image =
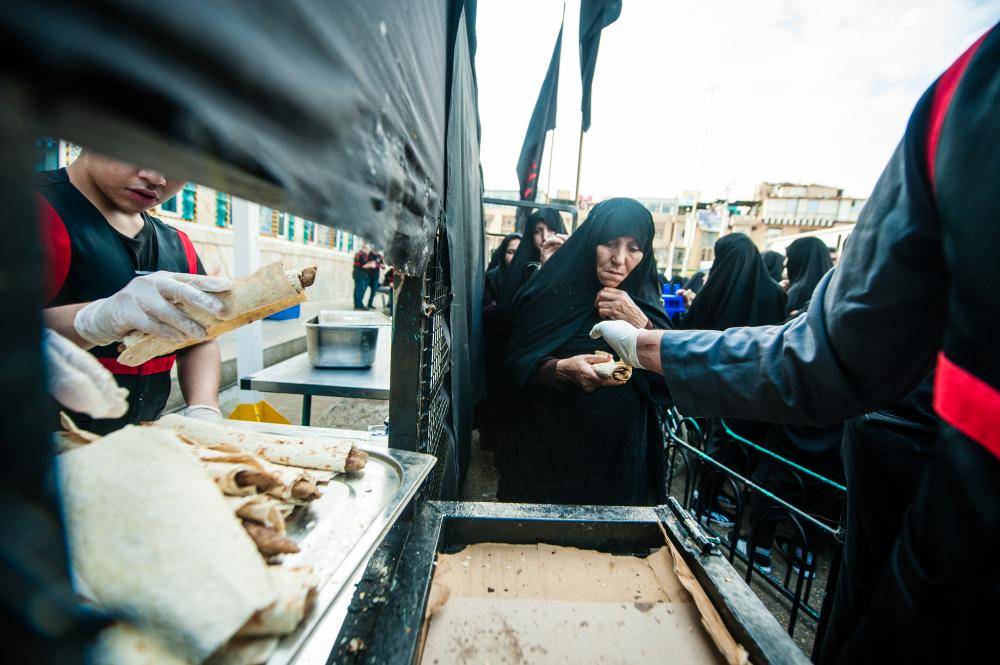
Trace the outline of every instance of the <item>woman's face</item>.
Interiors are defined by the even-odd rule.
[[[596,250],[596,266],[598,280],[603,287],[616,288],[620,285],[643,259],[644,253],[637,239],[629,236],[622,236],[597,245]]]
[[[505,266],[509,266],[520,244],[521,240],[516,238],[509,241],[503,258]]]
[[[540,251],[545,241],[551,236],[555,233],[543,222],[538,222],[533,231],[533,241],[536,248]]]

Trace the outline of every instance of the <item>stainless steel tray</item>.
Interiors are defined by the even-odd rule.
[[[344,614],[330,609],[336,605],[345,611],[353,593],[350,582],[358,578],[368,560],[429,473],[436,459],[430,455],[387,448],[385,437],[359,431],[231,421],[226,424],[270,433],[321,438],[352,438],[359,448],[369,453],[368,463],[362,473],[337,475],[325,488],[323,496],[304,509],[299,509],[288,522],[288,534],[302,548],[300,553],[284,557],[283,565],[310,565],[320,581],[314,608],[294,633],[284,637],[267,665],[281,665],[294,662],[324,662],[334,645]],[[310,658],[300,658],[306,650]]]
[[[313,317],[305,323],[308,359],[314,368],[360,368],[369,367],[374,363],[378,339],[383,324],[367,321],[361,316],[372,314],[364,311],[353,318],[346,318],[342,321],[327,320],[321,321],[319,317]],[[339,314],[339,312],[326,312],[326,314]]]

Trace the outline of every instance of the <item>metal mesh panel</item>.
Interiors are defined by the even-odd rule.
[[[423,278],[421,341],[420,383],[418,421],[418,450],[435,455],[438,461],[422,492],[426,498],[452,498],[457,489],[457,465],[454,437],[451,427],[451,402],[448,392],[451,363],[451,339],[447,321],[447,313],[451,298],[446,237],[442,228],[438,233],[434,256]]]

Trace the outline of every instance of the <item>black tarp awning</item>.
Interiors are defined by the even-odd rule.
[[[74,142],[366,237],[384,249],[390,261],[412,275],[421,272],[427,261],[443,198],[448,25],[449,3],[445,0],[331,2],[327,0],[202,1],[92,0],[84,3],[49,0],[20,0],[0,13],[0,39],[4,45],[6,75],[25,82],[37,96],[40,129]]]

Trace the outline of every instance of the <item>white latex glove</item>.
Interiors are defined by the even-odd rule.
[[[109,297],[92,302],[80,310],[75,317],[74,326],[79,335],[95,345],[102,346],[121,340],[130,332],[139,331],[176,341],[184,341],[203,338],[206,334],[204,328],[181,312],[174,304],[182,302],[213,316],[221,315],[225,307],[221,300],[205,292],[225,292],[231,287],[227,278],[160,271],[134,278],[125,288]]]
[[[197,404],[188,406],[180,413],[183,416],[208,421],[218,421],[223,419],[221,411],[216,407],[208,405]]]
[[[603,321],[595,325],[590,332],[590,338],[597,339],[602,337],[615,352],[621,360],[635,368],[646,369],[640,364],[637,354],[637,337],[642,330],[625,321],[613,321]]]
[[[48,365],[49,391],[58,402],[71,410],[84,413],[94,418],[119,418],[128,411],[128,389],[119,387],[113,375],[91,354],[52,330],[43,329],[43,348]]]

